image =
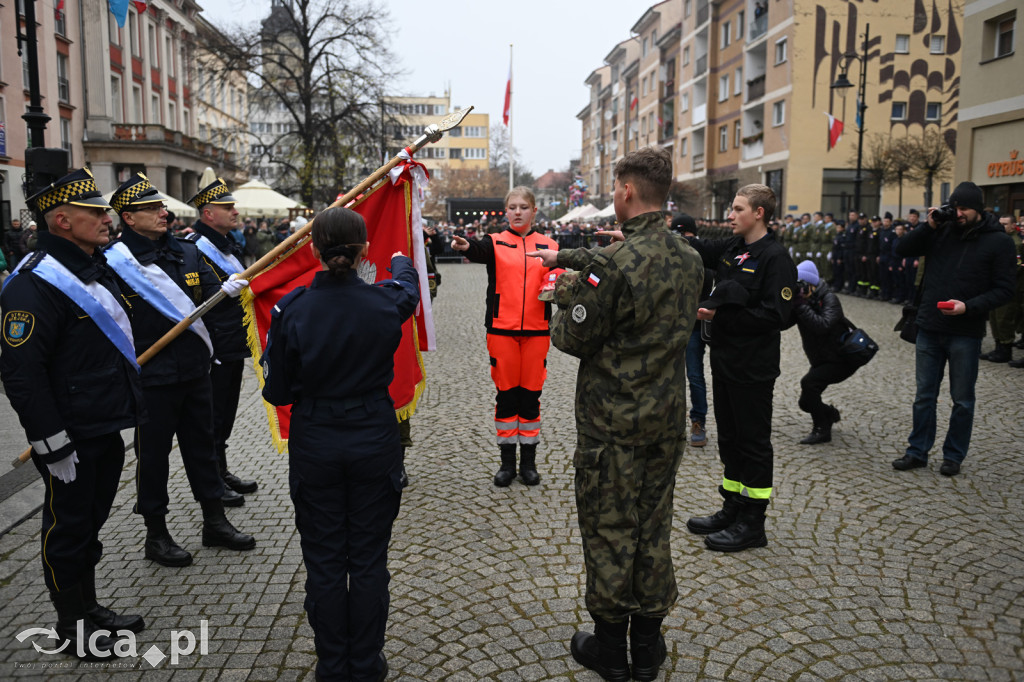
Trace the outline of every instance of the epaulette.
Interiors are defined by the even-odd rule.
[[[300,296],[307,291],[307,287],[298,287],[282,297],[274,306],[271,313],[271,317],[279,317],[287,306]]]
[[[45,258],[46,254],[40,250],[36,250],[30,254],[28,258],[19,269],[20,272],[29,272]]]
[[[197,232],[194,231],[182,237],[178,237],[179,239],[190,242],[195,242],[199,239],[201,235]]]

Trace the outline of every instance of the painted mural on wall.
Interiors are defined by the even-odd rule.
[[[951,150],[955,153],[960,88],[959,57],[962,47],[960,28],[952,0],[946,0],[946,8],[940,11],[937,0],[931,0],[931,9],[926,8],[925,0],[913,0],[914,14],[909,36],[911,53],[920,53],[914,43],[922,43],[930,59],[918,58],[911,60],[909,68],[897,68],[894,35],[888,32],[888,44],[883,46],[880,35],[869,36],[868,51],[868,72],[876,71],[879,86],[867,90],[867,105],[889,107],[897,94],[907,100],[906,120],[890,121],[891,129],[911,130],[916,126],[920,130],[937,122],[925,120],[928,101],[941,103],[941,125],[943,138]],[[908,3],[912,0],[846,0],[846,20],[828,16],[827,8],[819,3],[815,9],[814,84],[812,103],[817,103],[819,74],[824,67],[829,75],[826,83],[833,83],[844,67],[846,53],[863,54],[863,32],[870,18],[860,16],[859,7],[869,4],[885,6],[892,2]],[[943,55],[931,53],[933,36],[944,36]],[[834,111],[835,99],[842,96],[828,87],[828,111]],[[857,84],[859,62],[851,62],[848,78]],[[912,78],[925,80],[925,88],[911,86]]]

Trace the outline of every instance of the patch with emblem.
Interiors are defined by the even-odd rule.
[[[10,311],[4,316],[3,327],[4,339],[9,346],[14,347],[20,346],[29,339],[33,331],[35,322],[33,314],[23,311]]]
[[[792,299],[792,290],[788,287],[784,287],[781,291],[781,296],[784,300],[788,301]]]
[[[184,274],[185,280],[187,286],[197,286],[200,284],[200,280],[198,272],[188,272]]]
[[[578,304],[572,308],[571,314],[573,321],[579,324],[585,321],[587,314],[586,308],[582,304]]]
[[[269,376],[270,369],[269,367],[269,363],[264,363],[263,366],[263,377],[265,381]]]

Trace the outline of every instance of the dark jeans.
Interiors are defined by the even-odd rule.
[[[842,382],[854,374],[857,368],[853,367],[846,363],[838,362],[812,366],[800,381],[801,391],[798,404],[799,408],[811,415],[815,426],[824,424],[830,416],[830,411],[822,401],[822,394],[828,386]]]
[[[916,344],[916,394],[913,406],[913,427],[908,440],[907,455],[926,461],[936,438],[937,422],[936,409],[939,390],[947,362],[949,367],[949,389],[953,405],[942,450],[943,458],[959,463],[966,458],[972,432],[975,403],[975,386],[978,373],[981,339],[976,337],[940,334],[919,328]]]
[[[736,384],[719,379],[712,373],[715,418],[718,435],[719,454],[724,467],[724,479],[722,485],[728,490],[767,503],[771,493],[773,482],[773,448],[770,440],[773,402],[774,380],[753,384]]]
[[[704,358],[706,346],[706,342],[702,340],[700,332],[700,324],[699,320],[690,336],[685,352],[686,362],[686,374],[689,386],[691,405],[689,416],[691,422],[696,421],[704,426],[708,409],[707,400],[707,390],[704,369]]]

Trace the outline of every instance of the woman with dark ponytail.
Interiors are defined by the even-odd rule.
[[[359,278],[358,267],[369,245],[362,216],[341,207],[328,209],[316,217],[312,230],[313,251],[324,265],[309,287],[302,287],[281,298],[274,310],[262,363],[265,380],[263,398],[275,405],[293,404],[289,437],[290,487],[307,575],[305,608],[315,636],[318,679],[384,680],[388,667],[382,651],[389,607],[387,547],[406,481],[397,418],[388,390],[393,377],[393,358],[402,336],[401,328],[419,302],[418,277],[410,259],[397,252],[391,258],[392,279],[371,285]]]

